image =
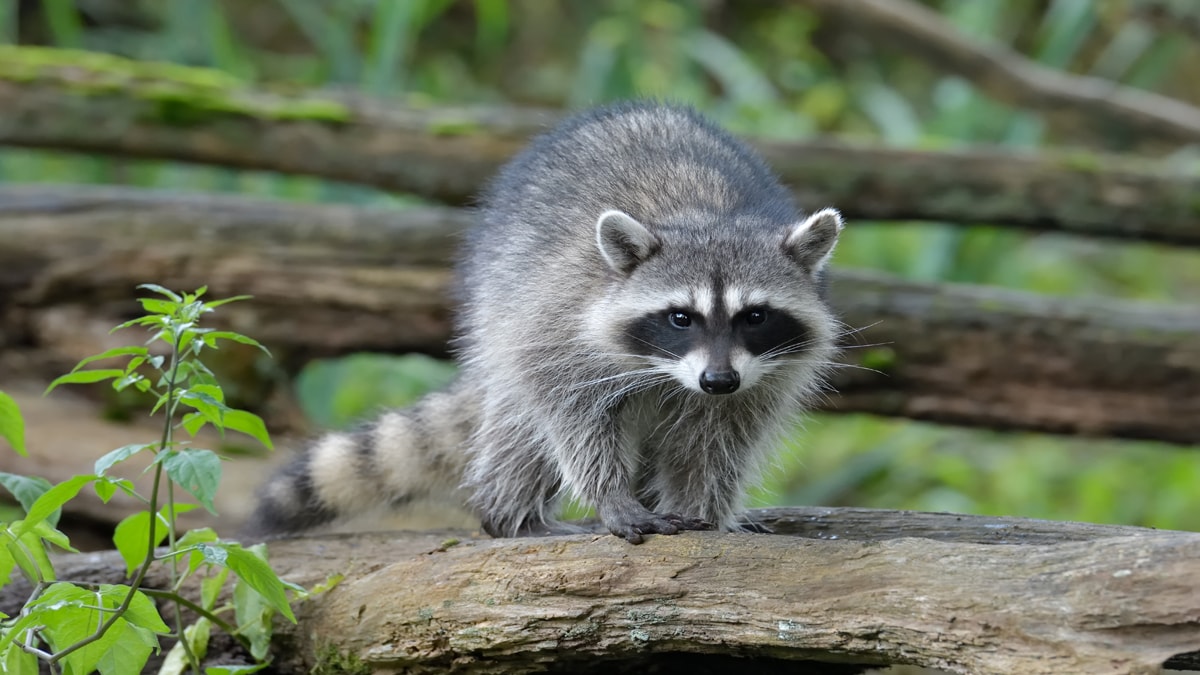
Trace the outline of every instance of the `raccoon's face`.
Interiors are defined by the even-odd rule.
[[[680,293],[677,297],[668,299],[664,307],[650,311],[626,323],[622,330],[624,347],[629,353],[637,355],[673,376],[679,383],[694,391],[715,395],[730,394],[756,383],[771,366],[769,361],[802,351],[809,336],[805,323],[779,307],[736,288],[702,287]]]
[[[788,365],[807,365],[809,374],[833,355],[832,319],[817,295],[818,279],[842,226],[840,215],[829,208],[785,229],[776,237],[719,250],[695,244],[674,249],[631,217],[619,211],[607,211],[597,222],[597,241],[603,258],[624,281],[607,309],[619,316],[617,330],[609,333],[619,344],[619,352],[637,362],[634,366],[672,377],[686,389],[709,395],[725,395],[749,389],[769,373]]]

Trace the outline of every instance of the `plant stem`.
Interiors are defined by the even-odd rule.
[[[190,667],[195,675],[200,675],[198,658],[193,651],[187,638],[180,605],[177,601],[173,606],[175,628],[181,647],[184,652]],[[166,511],[168,523],[168,550],[174,551],[176,547],[174,481],[167,481],[167,498]],[[171,585],[172,590],[177,588],[181,581],[179,570],[179,556],[171,556],[171,562],[169,566]],[[169,426],[173,419],[175,410],[173,405],[167,413],[167,422]]]
[[[215,612],[205,609],[197,603],[175,592],[158,589],[144,589],[143,593],[153,597],[171,601],[192,611],[198,615],[209,620],[216,627],[235,639],[249,652],[251,646],[250,640],[237,632],[237,627],[222,619]]]
[[[121,618],[128,609],[155,560],[154,551],[157,541],[158,501],[163,470],[161,462],[156,462],[149,504],[150,515],[148,529],[148,548],[146,556],[130,586],[129,591],[118,608],[113,613],[93,634],[53,654],[47,661],[52,666],[70,654],[100,639],[115,622]],[[172,347],[172,360],[167,380],[166,403],[164,430],[160,446],[156,454],[160,454],[170,447],[173,415],[178,403],[173,401],[179,365],[181,361],[180,350],[181,331],[176,330]]]

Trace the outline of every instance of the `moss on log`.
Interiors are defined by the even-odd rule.
[[[555,122],[559,113],[508,108],[464,108],[430,107],[322,92],[257,89],[219,72],[167,64],[148,64],[92,53],[0,47],[0,145],[176,160],[317,176],[411,193],[454,204],[470,203],[493,173],[535,133]],[[754,142],[808,208],[834,204],[852,218],[983,223],[1200,245],[1200,177],[1145,159],[1083,152],[1016,153],[997,149],[923,151],[881,148],[828,140],[796,142],[758,140]]]

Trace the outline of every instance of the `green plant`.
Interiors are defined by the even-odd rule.
[[[245,296],[204,302],[205,288],[181,295],[153,284],[141,286],[161,296],[139,299],[147,314],[115,328],[143,327],[152,333],[145,345],[118,347],[84,359],[69,373],[52,382],[47,392],[62,384],[110,381],[117,391],[129,387],[158,396],[152,410],[164,416],[162,436],[158,441],[120,447],[97,459],[93,474],[77,475],[55,486],[41,479],[0,472],[0,481],[25,509],[23,518],[0,524],[0,585],[7,584],[17,569],[34,588],[20,612],[0,622],[0,672],[38,674],[39,662],[52,673],[122,675],[140,671],[163,637],[177,638],[161,672],[199,672],[213,626],[232,634],[259,662],[259,666],[209,667],[208,673],[251,672],[265,666],[273,616],[277,612],[294,622],[287,591],[302,595],[305,591],[280,579],[268,565],[263,546],[247,547],[221,538],[209,527],[179,533],[175,516],[198,506],[177,501],[178,487],[211,512],[221,473],[221,459],[210,450],[196,448],[176,436],[180,429],[193,438],[204,425],[245,433],[270,448],[271,443],[262,420],[254,414],[227,406],[219,384],[200,356],[227,340],[266,349],[252,339],[233,332],[200,327],[202,317],[224,304]],[[117,524],[113,540],[126,565],[129,584],[96,584],[57,579],[48,552],[50,546],[73,551],[67,537],[56,527],[62,506],[89,484],[105,504],[119,490],[139,500],[145,507]],[[137,491],[131,481],[109,475],[113,466],[143,452],[152,452],[153,486],[148,496]],[[0,393],[0,433],[21,455],[25,453],[23,426],[15,401]],[[165,564],[171,585],[163,590],[144,586],[148,574],[155,564]],[[201,574],[199,600],[181,594],[186,580]],[[236,577],[231,603],[218,604],[231,572]],[[90,363],[126,358],[125,367],[85,369]],[[153,602],[165,601],[168,626]],[[200,618],[186,626],[184,608]]]

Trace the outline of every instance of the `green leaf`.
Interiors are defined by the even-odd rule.
[[[269,651],[270,640],[273,628],[272,621],[273,612],[263,596],[240,578],[234,587],[233,600],[238,633],[250,641],[250,652],[255,659],[263,659]]]
[[[220,458],[210,450],[188,449],[181,451],[169,451],[161,462],[170,478],[194,496],[211,513],[216,513],[212,503],[220,481],[222,469]]]
[[[267,448],[273,450],[273,445],[263,421],[260,417],[252,413],[238,409],[227,409],[224,414],[223,426],[227,429],[241,432],[254,438]]]
[[[250,299],[254,296],[248,295],[239,295],[227,298],[211,301],[206,303],[207,307],[214,309],[228,303]]]
[[[57,583],[50,587],[35,603],[41,629],[40,634],[45,640],[51,651],[59,651],[90,636],[102,620],[100,609],[108,606],[101,594],[83,589],[67,583]],[[74,674],[89,673],[95,670],[100,657],[119,637],[120,630],[111,630],[98,640],[64,657],[61,672]]]
[[[44,478],[24,476],[10,473],[0,472],[0,484],[9,491],[27,513],[35,501],[51,488],[52,484]]]
[[[126,563],[126,570],[127,576],[131,576],[135,570],[143,564],[149,552],[149,525],[151,516],[148,511],[139,511],[125,518],[116,526],[113,537],[114,544]],[[155,533],[155,546],[159,545],[167,536],[166,527],[157,527]]]
[[[27,535],[23,538],[15,538],[10,531],[6,531],[5,542],[6,555],[13,560],[14,565],[20,569],[26,580],[33,584],[48,580],[53,579],[52,569],[49,577],[43,576],[43,569],[40,563],[44,556],[44,546],[41,540]],[[32,540],[32,545],[42,550],[40,554],[28,548],[25,542]]]
[[[103,650],[95,650],[99,653],[95,661],[95,668],[103,675],[125,675],[142,672],[151,654],[158,649],[158,643],[151,633],[131,624],[123,619],[119,619],[101,641],[84,648],[85,651],[107,640],[111,634],[113,638]]]
[[[55,580],[55,572],[46,545],[47,541],[66,551],[77,552],[71,545],[67,536],[43,520],[33,525],[28,532],[19,535],[15,532],[24,525],[24,521],[17,521],[3,531],[4,550],[0,557],[0,567],[3,571],[2,577],[8,579],[14,566],[19,567],[26,579],[33,583]]]
[[[20,456],[26,456],[24,422],[17,404],[13,398],[3,392],[0,392],[0,438],[4,438]]]
[[[77,384],[82,384],[93,383],[121,377],[125,374],[123,369],[98,369],[96,370],[86,370],[69,373],[56,379],[48,386],[43,395],[48,394],[59,385],[72,383]]]
[[[247,550],[236,544],[227,544],[223,546],[228,556],[225,564],[238,576],[240,580],[257,592],[270,606],[295,624],[296,620],[290,607],[285,591],[285,584],[271,568],[265,559],[265,547],[259,545]]]
[[[103,503],[107,504],[118,489],[115,484],[106,478],[105,479],[96,481],[93,486],[97,496]]]
[[[175,311],[178,305],[174,302],[152,298],[140,298],[138,299],[144,310],[148,313],[164,315],[170,315]]]
[[[135,486],[131,480],[122,478],[115,478],[110,476],[106,476],[98,479],[97,483],[105,483],[114,486],[126,494],[138,501],[144,503],[148,501],[147,499],[138,493]]]
[[[81,674],[99,670],[102,675],[123,675],[140,672],[157,643],[153,633],[167,631],[148,597],[138,591],[131,600],[130,613],[116,620],[108,631],[100,638],[63,658],[63,672]],[[49,590],[38,601],[39,606],[46,608],[41,622],[46,626],[41,633],[55,652],[87,638],[122,603],[129,591],[128,586],[104,585],[97,591],[91,591],[65,584],[55,584],[70,587],[52,595]],[[147,625],[136,625],[130,619]]]
[[[134,570],[141,566],[149,554],[149,537],[150,515],[148,511],[140,511],[127,517],[118,524],[114,531],[113,542],[127,565],[127,576],[132,575]],[[159,546],[168,534],[167,507],[164,506],[157,515],[158,520],[155,529],[155,547]],[[189,504],[175,504],[175,514],[191,511],[196,506]]]
[[[142,591],[137,589],[124,617],[134,625],[157,634],[170,634],[170,628],[162,619],[153,600]],[[124,597],[129,592],[129,587],[124,585],[102,585],[102,593],[110,593],[118,598],[118,604],[124,601]]]
[[[137,285],[137,289],[145,289],[162,295],[177,303],[183,302],[183,298],[178,294],[159,285],[148,283]]]
[[[233,341],[238,343],[255,347],[259,349],[269,356],[270,354],[269,350],[256,340],[232,331],[213,331],[203,336],[203,341],[210,347],[216,348],[218,340],[224,339]]]
[[[193,392],[205,395],[217,403],[224,404],[224,393],[220,387],[214,384],[194,384],[188,389]],[[196,362],[190,365],[196,365]]]
[[[203,557],[205,562],[212,564],[224,566],[227,565],[228,557],[227,545],[218,543],[214,545],[208,545],[202,544],[197,548]]]
[[[66,551],[73,552],[79,552],[71,546],[68,536],[45,521],[42,521],[33,527],[31,531],[24,537],[37,537]]]
[[[217,534],[210,528],[196,528],[185,533],[176,543],[177,550],[181,551],[204,544],[211,543],[218,540]],[[189,560],[188,575],[192,574],[204,561],[202,552],[197,549],[189,552]]]
[[[16,561],[9,549],[9,546],[0,547],[0,588],[11,582],[11,574],[16,565]],[[8,542],[7,536],[3,539]]]
[[[10,644],[5,650],[0,661],[0,671],[12,675],[39,675],[39,663],[36,656],[21,649],[14,644]]]
[[[110,334],[131,327],[141,325],[147,326],[156,325],[161,325],[163,321],[163,317],[156,315],[140,317],[124,322],[116,326],[109,331]],[[153,337],[144,344],[149,344],[154,341]]]
[[[188,432],[190,436],[195,437],[199,431],[209,421],[202,415],[196,412],[186,413],[182,419],[180,425]]]
[[[204,528],[196,528],[188,531],[181,537],[177,541],[177,547],[181,549],[203,543],[209,543],[217,541],[218,537],[215,531],[211,528],[206,527]]]
[[[37,628],[44,612],[34,606],[27,611],[20,615],[18,619],[3,631],[0,631],[0,650],[6,649],[12,645],[13,641],[19,639],[24,642],[28,630]]]
[[[205,393],[192,390],[181,390],[178,395],[179,402],[194,409],[208,421],[218,428],[224,428],[224,414],[229,408],[220,401]]]
[[[146,443],[142,444],[135,444],[123,446],[109,452],[96,461],[94,467],[94,471],[97,476],[104,476],[108,469],[118,463],[122,462],[140,452],[144,450],[156,447],[156,443]]]
[[[122,356],[136,355],[143,357],[147,355],[147,349],[143,346],[123,346],[113,348],[96,355],[89,356],[80,361],[72,370],[71,372],[79,371],[83,366],[95,361]]]
[[[42,581],[51,581],[57,578],[43,538],[35,532],[28,532],[18,539],[22,546],[22,550],[28,554],[28,560],[36,567],[36,575],[32,578]],[[47,526],[44,521],[38,525]]]
[[[74,498],[84,486],[94,481],[97,477],[90,475],[77,475],[49,489],[34,502],[29,509],[25,518],[15,532],[18,537],[32,529],[37,523],[46,520],[53,524],[57,524],[59,510],[64,504]]]
[[[145,377],[138,373],[129,373],[114,381],[112,385],[113,389],[117,391],[122,391],[132,385],[143,391],[149,389],[149,384]]]
[[[184,630],[184,635],[192,652],[200,661],[206,656],[211,633],[211,622],[206,618],[202,617],[193,624],[188,626]],[[172,646],[158,672],[158,675],[181,675],[191,667],[181,641]]]
[[[217,568],[216,572],[205,577],[201,582],[201,606],[210,611],[214,609],[231,571],[226,567],[222,566]]]

